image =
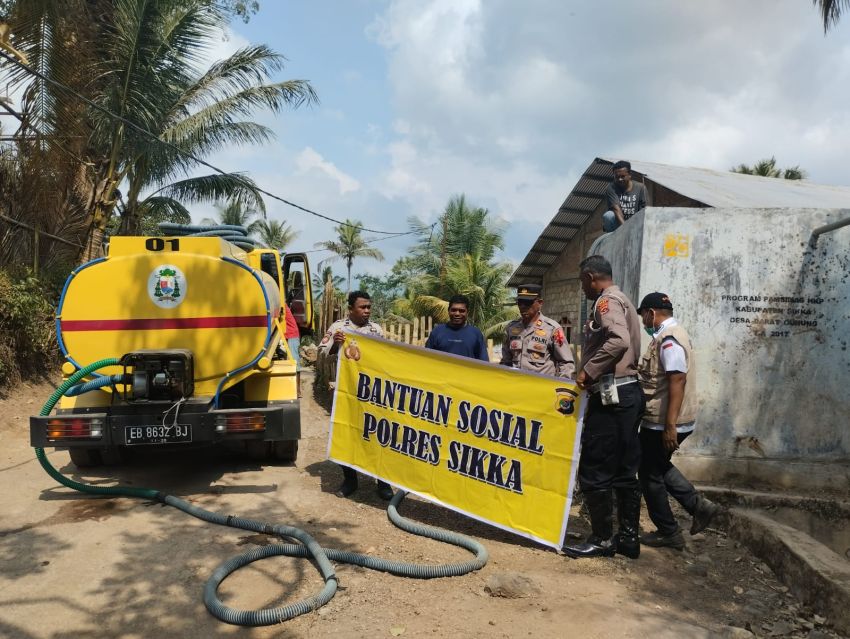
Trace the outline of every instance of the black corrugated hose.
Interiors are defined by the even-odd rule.
[[[437,565],[427,565],[388,560],[349,551],[323,548],[305,531],[291,526],[275,525],[235,516],[212,512],[170,495],[165,495],[154,489],[119,486],[102,487],[83,484],[66,477],[53,467],[42,448],[36,448],[36,456],[47,473],[63,485],[88,494],[131,497],[149,499],[164,503],[207,522],[280,537],[298,542],[269,545],[232,558],[219,565],[204,586],[203,599],[208,610],[217,618],[228,623],[244,626],[259,626],[277,624],[317,609],[328,602],[336,594],[338,580],[331,562],[347,563],[400,576],[423,579],[462,575],[482,568],[488,560],[488,552],[482,544],[467,536],[411,521],[398,513],[398,507],[407,494],[399,490],[390,502],[387,512],[391,523],[408,532],[464,548],[476,555],[473,560]],[[255,610],[241,610],[225,606],[218,597],[217,590],[221,583],[236,570],[257,560],[280,555],[313,559],[324,581],[324,586],[318,594],[296,602],[279,607]],[[118,363],[113,359],[99,361],[76,372],[53,393],[42,409],[41,415],[49,415],[59,398],[88,374],[99,368]]]

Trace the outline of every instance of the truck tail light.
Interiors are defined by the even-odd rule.
[[[102,438],[103,432],[103,419],[98,417],[94,418],[76,416],[72,417],[61,417],[51,418],[47,424],[47,437],[48,441],[55,441],[81,439],[98,439]]]
[[[221,433],[240,433],[264,431],[266,427],[266,421],[264,413],[258,412],[233,412],[235,413],[220,414],[215,417],[215,431]]]

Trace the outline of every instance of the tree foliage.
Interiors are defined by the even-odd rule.
[[[506,282],[512,270],[511,264],[495,260],[496,251],[504,247],[504,226],[500,221],[492,219],[487,209],[470,205],[463,194],[451,198],[435,225],[428,225],[415,218],[409,222],[419,238],[410,255],[400,259],[395,268],[405,285],[405,296],[396,299],[394,313],[409,317],[425,314],[440,322],[448,320],[448,299],[455,294],[465,295],[470,299],[469,322],[479,327],[488,335],[498,339],[505,322],[516,317],[516,311],[512,304],[506,288]]]
[[[818,10],[821,15],[825,34],[831,27],[836,26],[844,11],[850,7],[850,0],[812,0],[813,4]]]
[[[806,171],[802,169],[797,165],[783,169],[778,168],[775,157],[763,159],[750,166],[743,163],[731,168],[730,171],[743,174],[786,179],[791,180],[804,180],[807,176]]]
[[[370,295],[372,302],[372,315],[375,321],[380,321],[389,317],[393,314],[395,300],[404,296],[405,284],[404,278],[394,270],[383,276],[378,276],[363,274],[357,276],[357,289],[365,291]]]
[[[383,253],[369,245],[368,241],[363,238],[361,233],[363,226],[362,222],[356,220],[346,219],[344,223],[334,228],[338,239],[324,241],[316,243],[316,247],[333,252],[335,256],[328,259],[341,259],[345,262],[347,270],[347,292],[351,292],[351,269],[355,259],[360,258],[370,258],[380,261],[384,260]]]
[[[312,285],[313,296],[316,300],[320,300],[323,296],[326,283],[330,281],[333,286],[335,291],[341,292],[341,287],[345,282],[345,278],[333,274],[332,267],[327,265],[323,266],[320,261],[319,266],[321,268],[320,272],[313,274]]]
[[[96,249],[98,238],[116,212],[120,215],[120,233],[138,233],[144,217],[183,214],[187,206],[199,202],[232,199],[261,211],[265,206],[254,182],[239,173],[194,176],[198,164],[184,153],[201,158],[234,145],[255,145],[270,139],[271,130],[248,119],[259,109],[277,110],[317,100],[310,84],[301,80],[273,82],[269,79],[283,67],[284,58],[263,45],[251,45],[205,68],[205,57],[232,15],[249,16],[255,3],[202,0],[43,0],[16,3],[10,15],[16,44],[39,72],[94,102],[96,109],[51,82],[42,81],[20,66],[4,65],[4,77],[12,90],[21,89],[25,96],[19,136],[36,139],[39,153],[51,147],[51,170],[61,178],[62,203],[49,209],[65,224],[84,229],[90,237],[90,252]],[[151,132],[152,138],[137,129]]]
[[[257,233],[260,227],[260,221],[261,213],[255,209],[246,206],[241,202],[237,200],[231,200],[223,204],[219,203],[215,204],[216,214],[216,218],[205,218],[200,222],[205,225],[232,225],[245,227],[249,234],[253,234]]]
[[[288,223],[276,220],[260,220],[257,224],[255,232],[256,237],[268,247],[280,250],[285,250],[300,233],[292,228]]]

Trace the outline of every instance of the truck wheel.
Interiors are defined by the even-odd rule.
[[[273,452],[275,460],[286,462],[295,462],[298,454],[298,440],[273,441]]]
[[[117,447],[113,447],[111,448],[103,448],[99,450],[100,455],[103,465],[116,465],[121,464],[124,460],[123,451]]]
[[[98,466],[103,464],[100,450],[93,448],[89,448],[71,447],[69,451],[72,463],[79,468]]]
[[[266,461],[272,458],[272,443],[267,441],[259,440],[245,440],[245,451],[249,459],[257,461]]]

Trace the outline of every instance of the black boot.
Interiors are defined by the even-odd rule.
[[[639,522],[641,495],[640,489],[626,488],[618,488],[616,491],[619,529],[614,543],[616,552],[630,558],[635,559],[640,556]]]
[[[346,466],[341,466],[342,471],[344,476],[344,480],[336,492],[336,496],[341,497],[347,497],[354,493],[358,486],[358,479],[356,471]]]
[[[378,480],[377,483],[377,494],[379,498],[385,501],[389,501],[393,498],[394,494],[392,489],[390,485],[384,481]]]
[[[566,555],[573,558],[594,557],[602,556],[609,557],[614,555],[614,548],[611,542],[611,538],[613,534],[613,502],[611,489],[584,492],[584,498],[591,519],[592,533],[585,542],[572,545],[565,545],[562,549]]]

